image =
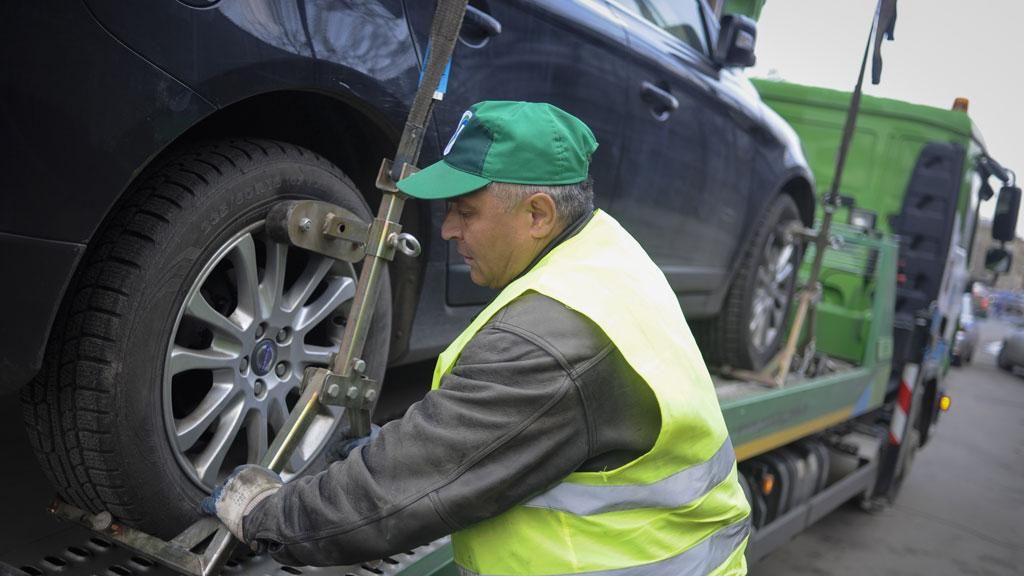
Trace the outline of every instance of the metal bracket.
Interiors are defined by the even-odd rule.
[[[338,260],[354,263],[362,261],[366,253],[367,242],[370,237],[370,225],[349,210],[326,202],[308,200],[281,202],[274,206],[267,216],[266,229],[271,238],[279,242],[285,243]]]
[[[52,502],[49,511],[56,516],[79,524],[150,559],[161,563],[181,573],[199,576],[216,572],[226,559],[214,553],[220,548],[215,542],[211,542],[203,552],[196,551],[196,547],[212,538],[216,539],[220,523],[216,518],[207,517],[190,526],[171,541],[165,541],[130,527],[117,523],[108,512],[91,514],[58,499]]]
[[[393,159],[383,158],[376,180],[376,185],[379,190],[397,193],[399,193],[396,182],[392,177]],[[400,173],[399,181],[407,177],[420,171],[420,169],[405,162]]]
[[[365,376],[365,362],[358,358],[353,361],[349,375],[336,374],[324,368],[316,368],[314,378],[323,377],[323,393],[320,397],[320,402],[326,406],[344,406],[350,423],[349,435],[354,437],[367,436],[370,432],[371,416],[370,411],[379,396],[380,383]]]

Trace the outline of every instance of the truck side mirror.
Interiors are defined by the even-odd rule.
[[[992,227],[992,238],[998,241],[1009,242],[1014,240],[1021,199],[1021,188],[1014,186],[1003,186],[999,192]]]
[[[1000,274],[1004,274],[1009,272],[1012,266],[1012,254],[1002,248],[992,247],[987,250],[985,257],[985,268],[990,271]]]
[[[755,65],[756,59],[754,52],[757,34],[755,21],[748,17],[737,14],[727,14],[721,18],[718,41],[713,54],[713,60],[719,67],[748,67]]]

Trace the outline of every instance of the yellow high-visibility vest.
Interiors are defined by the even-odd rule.
[[[662,427],[651,451],[620,467],[609,471],[572,473],[555,486],[504,513],[453,534],[454,559],[464,575],[546,575],[579,574],[664,576],[746,574],[745,551],[749,528],[749,505],[738,481],[735,456],[709,374],[674,294],[663,274],[635,240],[611,217],[599,210],[580,232],[557,246],[524,275],[508,285],[439,357],[432,382],[436,390],[455,364],[463,348],[493,315],[527,290],[541,293],[584,315],[602,329],[630,365],[653,390],[660,408]]]

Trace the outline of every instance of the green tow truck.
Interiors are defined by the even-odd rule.
[[[968,283],[968,258],[976,238],[980,204],[994,196],[989,179],[1012,182],[1010,174],[987,153],[983,139],[960,100],[952,111],[887,99],[864,96],[847,158],[840,206],[835,210],[832,237],[819,278],[818,305],[803,333],[804,360],[781,389],[767,390],[753,382],[719,381],[719,394],[753,504],[756,532],[751,543],[751,558],[757,559],[845,500],[857,495],[866,509],[883,506],[894,500],[917,449],[927,444],[942,409],[949,408],[944,386],[963,293]],[[820,190],[832,185],[836,156],[851,93],[781,82],[754,81],[764,100],[796,129]],[[1013,239],[1021,190],[1005,184],[998,196],[992,239],[1001,242]],[[801,468],[812,468],[814,451],[824,445],[829,453],[809,474],[819,482],[813,490],[800,487]],[[1010,256],[1000,247],[991,248],[985,261],[1008,269]],[[806,254],[801,277],[806,279],[813,252]]]

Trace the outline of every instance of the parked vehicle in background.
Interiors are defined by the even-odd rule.
[[[998,367],[1003,370],[1012,372],[1017,368],[1024,368],[1024,330],[1017,329],[1003,339],[1000,350],[997,354],[996,361]]]
[[[0,110],[5,165],[0,174],[0,253],[0,292],[7,314],[0,338],[0,393],[22,388],[26,426],[43,467],[64,499],[86,510],[107,510],[123,521],[168,536],[195,512],[195,503],[238,464],[259,460],[295,403],[304,367],[324,365],[345,328],[355,268],[273,242],[261,226],[268,208],[283,199],[315,198],[343,206],[368,221],[379,197],[373,183],[381,158],[392,156],[417,83],[435,3],[409,0],[262,2],[198,0],[138,2],[87,1],[12,3],[0,25],[4,54],[32,55],[9,59],[3,73],[4,105]],[[763,103],[740,69],[753,63],[753,23],[726,19],[724,30],[703,0],[627,0],[618,1],[509,0],[471,2],[454,56],[451,83],[424,143],[422,163],[435,161],[467,106],[488,99],[547,101],[585,120],[601,142],[591,164],[598,204],[622,222],[660,265],[701,338],[708,357],[738,367],[758,368],[778,349],[793,292],[799,253],[787,228],[813,222],[813,180],[792,129]],[[382,378],[386,367],[432,358],[462,330],[494,293],[472,285],[464,261],[438,237],[445,203],[410,202],[402,224],[424,244],[423,258],[395,260],[366,345],[369,378]],[[323,466],[323,448],[339,427],[340,412],[324,410],[285,471],[287,479]],[[384,394],[404,392],[386,384]]]
[[[989,310],[993,317],[1019,323],[1024,321],[1024,294],[1017,292],[1006,290],[998,290],[990,293],[989,300]]]
[[[970,364],[978,342],[979,332],[974,310],[973,300],[970,293],[963,294],[958,327],[954,337],[953,345],[951,351],[951,363],[956,366]]]

